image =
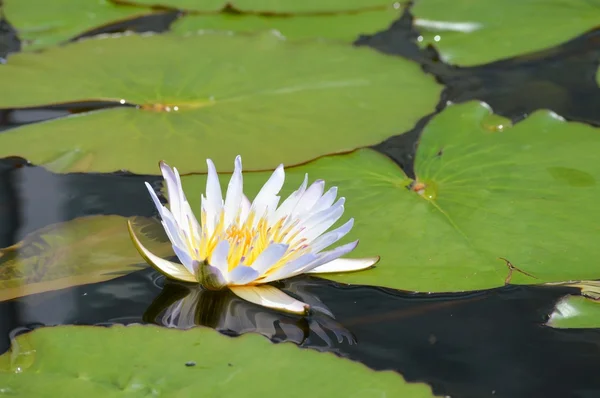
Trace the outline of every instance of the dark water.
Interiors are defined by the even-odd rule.
[[[436,394],[458,397],[480,398],[485,397],[597,397],[600,392],[600,330],[558,330],[543,325],[557,300],[570,291],[565,289],[513,286],[484,291],[455,294],[418,294],[374,287],[342,285],[314,277],[298,277],[280,284],[284,290],[309,302],[317,309],[313,315],[304,317],[282,314],[246,302],[227,292],[199,292],[178,284],[165,284],[164,278],[151,270],[144,270],[111,281],[34,295],[0,303],[1,329],[0,352],[9,348],[9,337],[40,326],[62,324],[95,325],[150,323],[186,329],[195,325],[209,326],[229,335],[258,332],[277,342],[292,341],[303,347],[326,351],[361,362],[376,370],[397,369],[408,381],[421,381],[430,384]]]
[[[341,285],[313,277],[299,277],[281,284],[285,291],[311,303],[316,313],[304,318],[270,311],[243,301],[228,292],[209,293],[166,282],[152,270],[144,270],[106,282],[82,286],[0,302],[0,353],[9,348],[9,337],[44,325],[69,324],[106,325],[117,323],[152,323],[181,328],[205,325],[231,335],[257,331],[275,341],[292,341],[303,347],[331,351],[377,369],[395,369],[410,381],[424,381],[432,386],[437,394],[464,398],[497,397],[600,397],[600,330],[559,330],[543,326],[557,301],[571,290],[555,288],[512,286],[485,291],[454,294],[418,294],[374,287]],[[410,27],[411,15],[407,13],[385,31],[358,39],[355,44],[416,61],[446,87],[437,106],[408,133],[393,137],[373,147],[392,158],[411,175],[414,154],[423,125],[449,101],[460,102],[476,99],[488,102],[496,112],[518,122],[536,109],[549,108],[569,119],[600,125],[600,98],[594,78],[600,58],[600,33],[597,29],[555,48],[479,67],[459,68],[442,63],[434,49],[420,50],[415,43],[418,34]],[[152,215],[155,211],[142,183],[147,180],[158,186],[159,178],[122,173],[58,175],[28,164],[24,159],[14,158],[0,160],[0,247],[11,245],[28,233],[53,223],[91,214]],[[96,104],[85,103],[26,109],[0,109],[0,131],[26,124],[121,104],[110,103]],[[155,16],[116,23],[86,32],[82,36],[131,30],[163,32],[181,14],[168,11]],[[0,58],[21,48],[17,33],[5,20],[0,19]]]

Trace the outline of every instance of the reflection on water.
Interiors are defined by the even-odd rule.
[[[510,286],[487,291],[450,294],[418,294],[372,287],[343,285],[313,277],[299,277],[278,286],[288,293],[313,304],[315,311],[308,318],[275,312],[241,300],[226,292],[204,292],[190,286],[164,282],[164,278],[150,268],[110,281],[24,297],[0,303],[1,352],[8,349],[10,332],[21,332],[45,325],[68,324],[102,325],[140,323],[154,323],[168,327],[187,328],[197,325],[209,326],[229,335],[253,332],[262,334],[275,342],[292,341],[303,347],[328,351],[359,361],[374,369],[394,369],[410,381],[423,381],[433,386],[436,394],[467,398],[496,397],[598,397],[600,391],[600,330],[562,330],[543,326],[557,301],[573,289],[541,287]]]
[[[305,302],[314,303],[311,315],[304,317],[282,313],[266,309],[241,299],[229,291],[210,291],[195,287],[188,287],[175,283],[168,283],[145,313],[143,319],[149,323],[153,323],[171,328],[188,329],[197,326],[207,326],[229,335],[239,335],[251,332],[262,334],[275,342],[290,341],[302,346],[308,346],[312,348],[320,348],[340,353],[336,346],[356,343],[355,339],[349,331],[336,322],[329,309],[315,297],[305,292],[301,283],[296,281],[289,284],[286,289]]]

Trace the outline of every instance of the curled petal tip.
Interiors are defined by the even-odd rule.
[[[131,220],[127,219],[127,224],[130,237],[136,249],[142,258],[151,266],[164,275],[173,279],[185,282],[197,282],[196,277],[189,272],[182,264],[177,264],[161,258],[155,255],[146,248],[144,247],[135,234]]]

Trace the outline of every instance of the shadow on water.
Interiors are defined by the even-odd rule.
[[[9,337],[41,326],[62,324],[97,325],[148,323],[183,329],[204,325],[233,336],[250,332],[260,333],[275,342],[290,341],[303,347],[326,351],[361,362],[374,369],[394,369],[410,381],[421,381],[430,384],[436,393],[454,397],[597,397],[600,393],[600,330],[561,330],[543,326],[557,301],[572,290],[561,288],[511,286],[485,291],[450,294],[420,294],[373,287],[342,285],[315,277],[299,277],[280,283],[281,289],[312,304],[313,313],[307,317],[278,313],[244,301],[229,292],[206,292],[190,286],[167,282],[154,271],[147,269],[110,281],[28,296],[0,303],[1,333],[1,352],[9,349]]]
[[[0,158],[0,248],[9,246],[20,240],[27,234],[51,224],[71,220],[75,218],[90,215],[105,215],[112,214],[126,217],[136,215],[149,217],[155,214],[155,209],[144,184],[146,180],[157,190],[162,186],[162,178],[155,176],[147,176],[124,173],[99,174],[85,173],[55,174],[43,168],[29,165],[23,158]]]

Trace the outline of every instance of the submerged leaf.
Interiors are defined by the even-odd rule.
[[[266,397],[281,396],[282,391],[289,398],[312,396],[425,398],[433,396],[430,387],[419,383],[406,383],[400,375],[392,371],[374,372],[360,364],[337,357],[332,354],[300,349],[291,344],[282,343],[274,345],[262,336],[250,335],[234,338],[222,335],[208,328],[196,328],[184,331],[150,326],[135,325],[126,327],[116,326],[105,328],[66,326],[38,329],[13,341],[13,350],[27,339],[29,349],[23,349],[20,355],[35,357],[21,362],[9,352],[0,357],[0,362],[7,373],[0,372],[0,390],[19,397],[43,396],[46,392],[67,389],[72,396],[88,397],[157,396],[187,397],[198,396],[216,397],[221,396]],[[257,358],[265,365],[257,367]],[[18,363],[29,365],[17,368]]]
[[[559,301],[550,315],[547,325],[556,328],[573,328],[577,329],[584,328],[600,328],[600,302],[582,296],[568,295]]]
[[[23,240],[10,247],[0,250],[0,301],[22,296],[79,285],[104,281],[118,277],[146,266],[129,239],[126,217],[112,216],[92,216],[77,218],[68,222],[51,225],[26,236]],[[166,256],[173,255],[172,249],[159,223],[155,220],[142,217],[133,217],[132,221],[135,229],[146,245],[159,255]]]

